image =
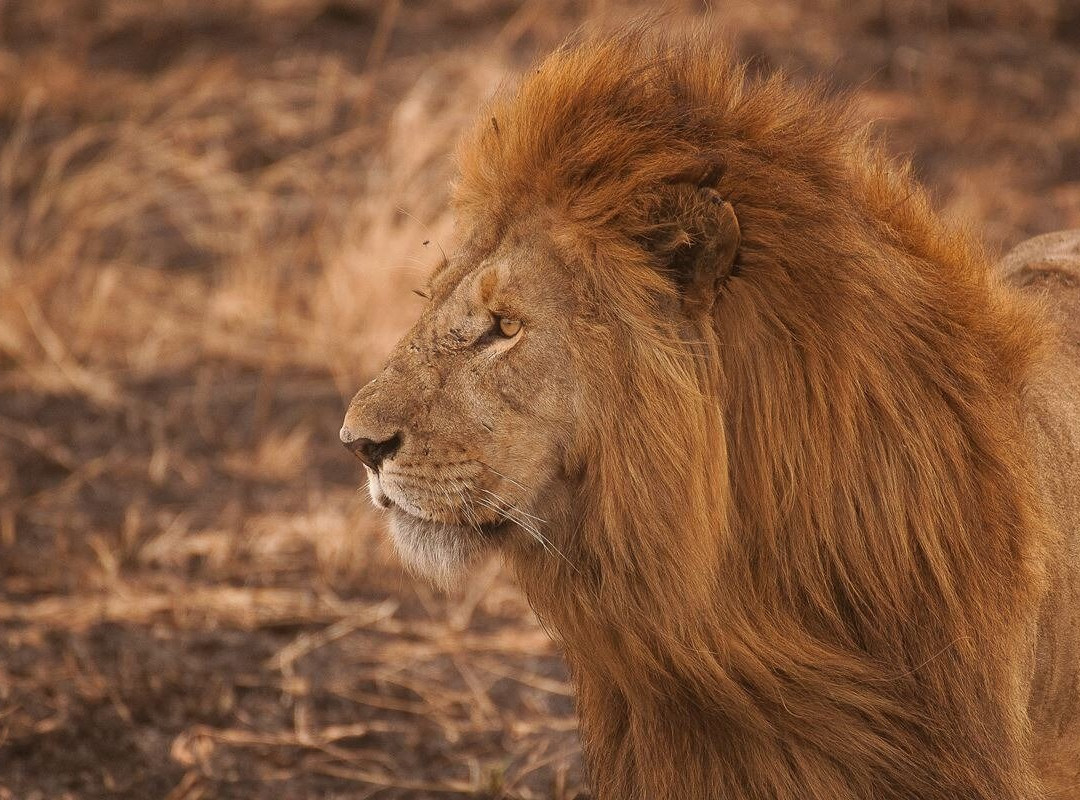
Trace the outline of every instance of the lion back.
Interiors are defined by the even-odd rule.
[[[1026,425],[1034,447],[1040,485],[1050,519],[1059,534],[1048,556],[1049,588],[1041,613],[1029,710],[1034,730],[1040,771],[1048,778],[1048,789],[1071,799],[1080,781],[1080,613],[1080,229],[1046,234],[1023,242],[1004,258],[999,271],[1006,284],[1037,300],[1056,327],[1046,363],[1033,382],[1025,398]]]

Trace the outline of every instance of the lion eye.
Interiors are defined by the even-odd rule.
[[[506,338],[512,338],[518,334],[522,327],[522,322],[518,320],[502,318],[497,318],[497,327],[500,334]]]

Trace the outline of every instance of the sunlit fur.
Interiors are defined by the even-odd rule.
[[[1040,403],[1022,402],[1046,343],[1046,330],[1026,303],[992,277],[987,258],[970,237],[942,225],[906,165],[887,160],[844,105],[779,77],[750,77],[709,39],[669,41],[636,32],[560,50],[484,112],[461,149],[456,200],[462,239],[481,252],[528,223],[546,232],[576,277],[569,365],[577,382],[574,439],[566,473],[576,481],[573,505],[548,535],[568,558],[554,558],[534,547],[509,554],[531,604],[564,644],[573,671],[594,792],[601,800],[727,798],[1006,799],[1044,797],[1033,750],[1059,797],[1078,797],[1076,650],[1041,659],[1034,683],[1048,694],[1030,701],[1059,709],[1055,726],[1027,716],[1038,625],[1043,649],[1061,609],[1038,611],[1051,575],[1075,587],[1075,542],[1077,517],[1060,514],[1056,529],[1044,505],[1022,416]],[[736,268],[707,314],[684,315],[661,252],[651,249],[658,195],[671,180],[706,182],[733,205],[743,234]],[[1064,422],[1054,444],[1076,449],[1075,428]]]

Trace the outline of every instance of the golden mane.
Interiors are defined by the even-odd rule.
[[[1048,535],[1022,429],[1020,399],[1045,339],[1040,317],[996,282],[985,254],[966,234],[944,227],[906,166],[887,159],[843,103],[777,76],[755,77],[705,38],[675,40],[634,32],[557,51],[487,110],[461,148],[456,203],[464,240],[492,242],[523,218],[543,220],[562,255],[581,274],[580,331],[571,344],[575,358],[591,367],[572,460],[583,481],[573,528],[558,543],[570,560],[514,559],[529,601],[565,644],[576,682],[586,751],[599,798],[1034,798],[1026,701]],[[734,268],[707,314],[677,314],[678,289],[667,269],[662,194],[675,181],[712,188],[734,207],[742,237]]]

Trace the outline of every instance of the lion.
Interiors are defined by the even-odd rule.
[[[942,222],[906,164],[889,159],[844,101],[776,75],[755,75],[700,34],[671,38],[637,30],[563,47],[491,104],[462,142],[454,198],[457,247],[429,278],[426,308],[377,376],[351,399],[340,438],[365,464],[372,502],[388,511],[390,533],[405,562],[441,584],[454,584],[483,555],[500,552],[541,620],[558,637],[571,669],[592,791],[601,800],[699,800],[705,798],[913,800],[1080,798],[1080,232],[1023,246],[997,272],[974,237]]]

